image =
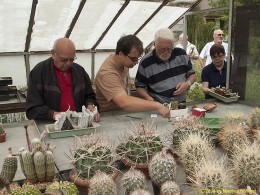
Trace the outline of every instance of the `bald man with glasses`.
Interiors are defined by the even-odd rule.
[[[60,112],[64,112],[68,110],[80,112],[82,111],[82,106],[86,106],[91,111],[93,111],[96,104],[96,100],[89,76],[82,66],[74,62],[76,59],[76,51],[74,43],[69,38],[59,38],[54,43],[53,48],[51,51],[51,57],[37,64],[31,71],[29,75],[28,90],[26,102],[26,114],[28,119],[49,120],[55,120],[55,116]],[[100,117],[98,112],[95,116],[95,120],[98,121]]]
[[[228,45],[227,43],[223,41],[225,36],[223,31],[220,29],[218,29],[214,31],[213,36],[213,40],[212,42],[208,42],[204,47],[201,52],[199,56],[199,61],[202,68],[205,66],[209,65],[212,61],[210,54],[210,50],[213,45],[216,44],[220,44],[224,47],[226,55],[225,61],[226,60],[227,60],[228,49]],[[206,57],[206,62],[204,62],[204,58]]]

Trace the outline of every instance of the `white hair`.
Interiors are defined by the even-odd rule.
[[[172,41],[170,42],[174,43],[174,35],[172,31],[168,28],[161,28],[163,29],[159,29],[155,34],[155,39],[154,37],[155,45],[157,41],[160,37],[162,39]]]

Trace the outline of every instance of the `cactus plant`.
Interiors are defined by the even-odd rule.
[[[191,133],[187,135],[187,137],[182,138],[178,147],[177,152],[180,158],[180,162],[183,166],[185,170],[186,174],[190,178],[194,178],[194,174],[196,167],[195,165],[199,165],[205,159],[210,158],[213,154],[213,148],[209,142],[208,137],[200,132],[196,132],[198,133]]]
[[[257,107],[253,109],[250,114],[248,118],[248,122],[250,127],[253,129],[259,129],[260,127],[260,108]]]
[[[90,182],[89,191],[89,195],[98,195],[102,194],[107,195],[113,195],[117,194],[116,185],[112,178],[110,176],[103,172],[99,172],[99,171],[95,173],[95,175],[91,178]]]
[[[251,145],[243,144],[242,146],[238,147],[236,151],[233,155],[233,164],[232,168],[233,174],[233,178],[236,182],[238,186],[242,188],[246,188],[248,186],[252,187],[250,188],[256,190],[257,190],[260,185],[260,155],[259,150],[260,152],[260,145],[255,142]]]
[[[133,163],[142,164],[148,164],[153,155],[157,152],[161,151],[163,147],[162,141],[161,140],[158,134],[157,135],[153,129],[152,130],[153,123],[149,126],[148,124],[140,123],[138,127],[136,127],[133,123],[134,129],[129,132],[126,132],[125,137],[122,141],[119,148],[118,149],[119,154],[122,155],[122,158],[127,160]]]
[[[92,135],[88,135],[76,138],[74,146],[72,150],[72,156],[71,158],[68,154],[67,156],[71,159],[73,164],[75,168],[75,170],[78,176],[83,179],[89,179],[94,175],[96,171],[108,172],[112,172],[113,171],[112,164],[114,159],[114,155],[112,151],[112,147],[111,142],[110,143],[108,138],[103,135],[91,134]]]
[[[225,156],[219,159],[213,158],[205,160],[205,158],[198,166],[196,170],[195,168],[194,178],[196,179],[190,178],[194,183],[194,187],[196,187],[200,193],[203,189],[221,190],[222,189],[231,189],[232,185],[232,180],[230,176],[230,172],[225,162],[227,161],[226,157]]]
[[[244,126],[240,124],[232,124],[224,126],[219,132],[218,131],[217,137],[220,142],[220,144],[222,147],[224,149],[229,152],[234,152],[235,149],[245,143],[249,143],[249,139],[248,139],[246,130],[245,126]]]
[[[11,195],[40,195],[41,193],[40,191],[36,186],[32,185],[24,185],[21,187],[19,187],[13,190],[12,189]]]
[[[245,113],[232,111],[230,112],[228,112],[225,114],[220,118],[221,126],[223,127],[227,125],[236,124],[242,124],[246,125],[247,123],[247,117],[243,114]]]
[[[3,126],[0,122],[0,143],[2,143],[6,141],[6,133],[4,129],[3,130]]]
[[[3,167],[2,165],[2,170],[0,174],[0,180],[7,182],[12,182],[15,176],[17,169],[17,159],[16,157],[12,155],[12,148],[7,149],[9,150],[9,154],[4,160]]]
[[[168,153],[167,153],[166,149],[165,149],[160,152],[156,153],[151,160],[149,164],[149,172],[153,183],[159,186],[163,183],[168,180],[175,180],[176,176],[176,163],[172,155]]]
[[[131,168],[131,169],[124,173],[122,179],[121,178],[122,185],[126,192],[127,193],[129,193],[137,189],[145,189],[146,187],[145,181],[145,177],[143,173],[141,171]]]
[[[149,191],[142,189],[138,189],[136,190],[129,194],[132,195],[152,195]]]
[[[178,146],[178,143],[179,145],[181,139],[186,138],[189,133],[194,132],[201,132],[206,135],[206,134],[209,135],[210,131],[205,123],[204,123],[197,117],[191,116],[187,116],[189,117],[183,117],[178,119],[174,119],[174,120],[172,123],[172,127],[169,131],[170,136],[173,146]]]
[[[174,181],[170,180],[165,182],[161,185],[160,194],[161,195],[181,195],[181,191],[179,185]]]
[[[53,190],[57,190],[62,192],[64,194],[70,195],[74,195],[78,194],[78,191],[75,185],[76,184],[71,183],[67,181],[62,181],[58,182],[56,181],[54,182],[48,186],[47,187],[46,192],[52,192]]]

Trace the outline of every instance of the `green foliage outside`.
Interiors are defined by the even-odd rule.
[[[260,86],[259,88],[260,79],[259,74],[260,76],[260,70],[258,70],[254,68],[250,69],[249,69],[247,73],[246,86],[246,92],[245,97],[246,101],[255,103],[259,105],[260,103],[260,97],[259,99],[260,91]]]
[[[202,70],[198,61],[195,61],[194,66],[193,66],[195,70],[196,74],[196,83],[194,87],[195,88],[190,89],[188,92],[186,100],[188,102],[203,100],[205,99],[205,97],[201,87],[201,72]]]

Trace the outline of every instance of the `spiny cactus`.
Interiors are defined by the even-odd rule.
[[[12,189],[11,195],[40,195],[41,193],[39,189],[37,187],[33,185],[23,185],[22,188],[20,187],[13,190]]]
[[[179,185],[174,181],[171,180],[169,181],[164,182],[161,186],[160,193],[160,195],[181,195],[181,191]]]
[[[5,131],[4,131],[2,123],[0,123],[0,135],[5,133]]]
[[[213,153],[213,148],[209,142],[208,137],[204,135],[199,132],[195,133],[191,133],[187,135],[187,137],[182,138],[178,147],[177,152],[180,158],[180,161],[184,168],[187,176],[191,177],[189,178],[194,178],[194,174],[196,167],[195,165],[199,165],[203,160],[211,157]]]
[[[112,172],[113,168],[112,167],[112,163],[114,159],[114,155],[112,151],[112,147],[111,143],[108,138],[103,135],[91,134],[93,135],[89,135],[80,137],[76,137],[74,146],[72,150],[72,156],[71,158],[68,154],[67,156],[72,159],[72,162],[75,167],[75,170],[77,174],[81,178],[85,179],[89,179],[94,175],[96,171],[108,172]]]
[[[129,194],[132,195],[152,195],[149,191],[142,189],[138,189],[136,190]]]
[[[226,157],[224,157],[219,159],[213,158],[205,160],[205,158],[200,164],[196,165],[198,169],[195,169],[194,178],[196,179],[190,178],[194,183],[194,187],[195,187],[200,191],[203,189],[215,189],[213,190],[229,189],[231,188],[232,180],[229,175],[230,171],[225,162],[227,161]]]
[[[251,189],[257,190],[260,185],[260,145],[255,142],[251,145],[247,145],[245,144],[239,147],[233,155],[233,165],[232,170],[234,174],[233,173],[233,178],[236,182],[239,187],[241,188],[245,188],[250,185]]]
[[[160,185],[166,181],[169,180],[175,180],[176,176],[176,163],[172,155],[170,154],[169,154],[165,149],[160,152],[156,153],[151,160],[149,164],[149,173],[154,184],[159,185]]]
[[[246,126],[247,122],[247,117],[243,114],[245,113],[239,112],[231,111],[233,112],[228,112],[225,114],[220,118],[221,126],[223,127],[227,125],[236,124],[245,124]]]
[[[220,141],[220,146],[221,144],[222,148],[229,152],[234,152],[235,149],[245,143],[249,143],[246,130],[244,126],[240,124],[233,124],[225,126],[224,126],[217,135],[218,140]]]
[[[27,151],[23,147],[19,149],[19,158],[22,171],[27,179],[32,183],[41,182],[46,182],[44,181],[51,182],[55,177],[55,163],[53,157],[52,151],[50,151],[50,145],[48,144],[46,149],[41,146],[41,142],[38,138],[37,139],[33,139],[33,141],[31,145],[32,147],[32,152]]]
[[[145,189],[146,187],[145,180],[145,176],[141,171],[131,168],[131,169],[124,173],[124,174],[121,180],[123,188],[125,189],[127,193],[131,192],[137,189]]]
[[[16,157],[12,155],[12,148],[7,149],[9,150],[9,154],[4,160],[1,173],[0,175],[0,179],[6,182],[12,182],[15,176],[17,169],[17,159]]]
[[[102,195],[100,194],[109,195],[115,195],[117,194],[116,185],[112,178],[110,176],[103,172],[99,172],[99,170],[92,178],[90,181],[89,191],[89,195]]]
[[[186,137],[189,133],[194,132],[202,132],[205,134],[209,135],[210,131],[205,123],[204,123],[197,117],[191,116],[187,116],[189,117],[183,117],[179,119],[174,119],[174,121],[172,123],[172,127],[173,128],[169,129],[169,133],[172,140],[171,140],[173,145],[177,147],[180,142],[180,139],[182,139]]]
[[[58,190],[62,192],[64,193],[62,194],[73,195],[77,195],[79,193],[76,186],[74,186],[76,185],[67,181],[63,181],[57,182],[57,181],[52,183],[48,186],[47,187],[46,192],[52,192],[54,190]]]
[[[260,127],[260,108],[257,107],[253,109],[250,114],[248,118],[248,122],[251,128],[254,129],[259,129]]]
[[[148,124],[140,123],[138,127],[137,127],[133,124],[134,128],[135,129],[127,132],[126,133],[125,137],[123,140],[121,145],[120,143],[120,148],[117,150],[120,155],[124,158],[131,161],[133,163],[143,164],[147,164],[149,162],[151,158],[156,152],[161,151],[163,146],[160,137],[154,132],[156,131],[152,129],[153,123],[149,126]]]

